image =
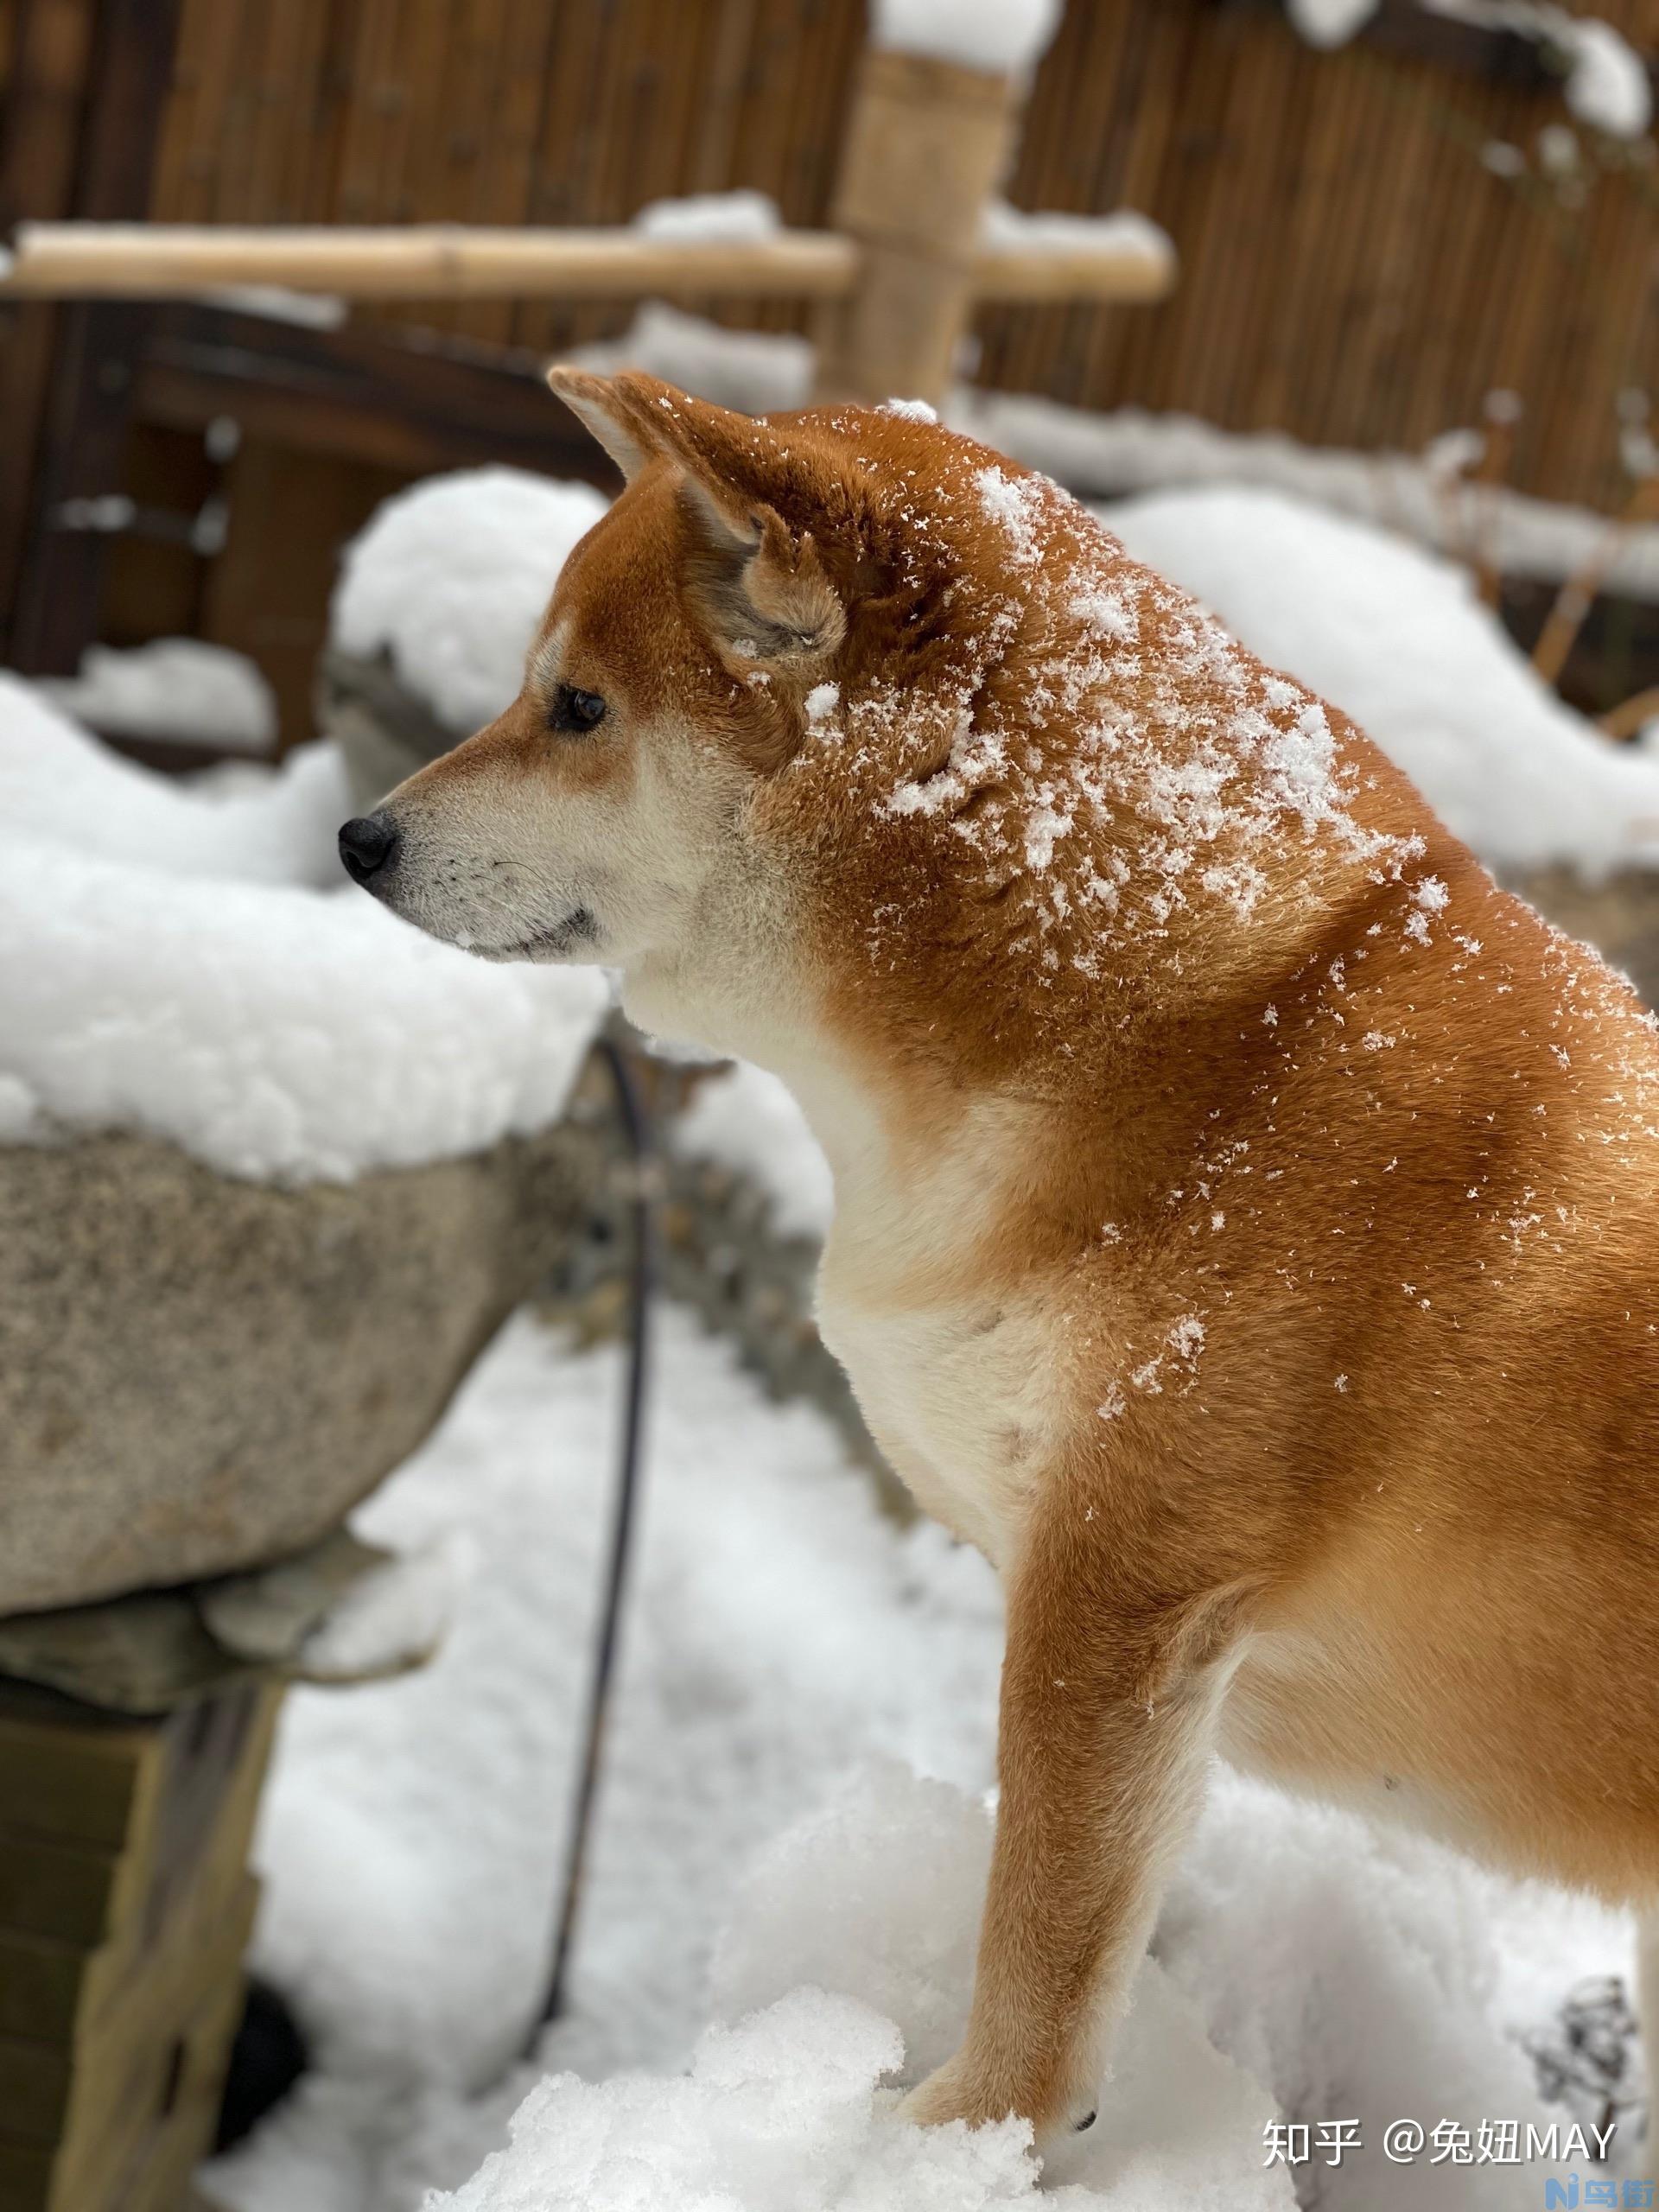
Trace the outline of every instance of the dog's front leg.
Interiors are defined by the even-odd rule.
[[[1027,1545],[1008,1585],[1008,1624],[1000,1710],[1000,1808],[969,2024],[962,2049],[904,2101],[902,2116],[925,2125],[961,2119],[976,2125],[1014,2113],[1033,2121],[1040,2142],[1090,2123],[1114,2027],[1149,1938],[1164,1877],[1200,1802],[1214,1717],[1240,1612],[1236,1591],[1180,1595],[1052,1529]]]

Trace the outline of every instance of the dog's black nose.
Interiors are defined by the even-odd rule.
[[[339,851],[343,866],[355,882],[364,884],[391,861],[400,841],[396,825],[385,812],[350,820],[339,830]]]

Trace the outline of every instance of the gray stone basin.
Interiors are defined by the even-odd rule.
[[[258,1565],[293,1552],[321,1535],[423,1440],[486,1341],[561,1253],[599,1173],[599,1135],[577,1117],[532,1140],[506,1139],[479,1155],[290,1191],[226,1179],[162,1140],[123,1133],[0,1149],[0,1613],[67,1605]]]

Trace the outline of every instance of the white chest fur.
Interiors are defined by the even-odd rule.
[[[1010,1295],[976,1286],[975,1253],[1000,1213],[1023,1135],[996,1108],[967,1111],[947,1141],[927,1147],[920,1164],[897,1156],[869,1119],[841,1111],[824,1131],[836,1176],[836,1215],[819,1280],[819,1319],[826,1342],[846,1367],[874,1435],[924,1508],[1001,1564],[1008,1555],[1032,1483],[1046,1471],[1059,1414],[1054,1323],[1039,1284]]]
[[[999,1307],[994,1302],[905,1309],[864,1300],[842,1283],[828,1254],[820,1287],[820,1323],[826,1342],[846,1367],[873,1434],[923,1508],[1001,1566],[1013,1547],[1031,1485],[1046,1473],[1057,1412],[1054,1370],[1046,1322],[1029,1301]]]
[[[847,1369],[868,1423],[891,1464],[925,1510],[1000,1565],[1009,1557],[1031,1487],[1050,1467],[1059,1413],[1061,1363],[1052,1310],[1038,1283],[1012,1296],[976,1284],[975,1259],[1038,1141],[1025,1110],[986,1096],[955,1101],[931,1118],[923,1141],[896,1102],[878,1100],[799,1015],[813,1001],[807,982],[747,972],[742,990],[728,981],[705,1005],[682,973],[660,997],[633,982],[626,1002],[635,1018],[751,1058],[779,1073],[804,1109],[834,1173],[835,1212],[819,1279],[819,1319],[825,1342]]]

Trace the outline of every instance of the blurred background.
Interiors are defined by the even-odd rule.
[[[1128,407],[1360,455],[1421,454],[1448,431],[1487,433],[1494,393],[1516,404],[1484,458],[1446,454],[1445,469],[1615,518],[1638,495],[1629,431],[1643,422],[1655,342],[1655,169],[1628,84],[1597,106],[1589,70],[1498,8],[1446,10],[1382,0],[1337,48],[1344,10],[1294,16],[1271,0],[1074,0],[1038,66],[1007,197],[1022,208],[1145,213],[1173,241],[1180,277],[1160,304],[989,307],[974,320],[973,382],[1107,414]],[[658,199],[753,188],[796,226],[827,222],[866,27],[857,0],[10,0],[0,10],[0,224],[59,216],[219,224],[624,224]],[[0,324],[0,622],[12,665],[72,674],[86,645],[194,635],[246,653],[272,687],[283,746],[310,734],[313,679],[339,548],[389,492],[417,474],[488,457],[568,476],[596,465],[537,387],[540,359],[626,330],[628,306],[541,301],[350,302],[294,302],[5,307]],[[1566,677],[1570,696],[1599,713],[1659,679],[1652,595],[1600,590]],[[1656,0],[1604,0],[1599,13],[1650,77],[1659,39]],[[1530,646],[1550,604],[1538,558],[1502,580],[1504,617]],[[709,307],[727,324],[799,328],[805,311],[786,301]],[[1150,453],[1077,489],[1134,489],[1181,464]]]

